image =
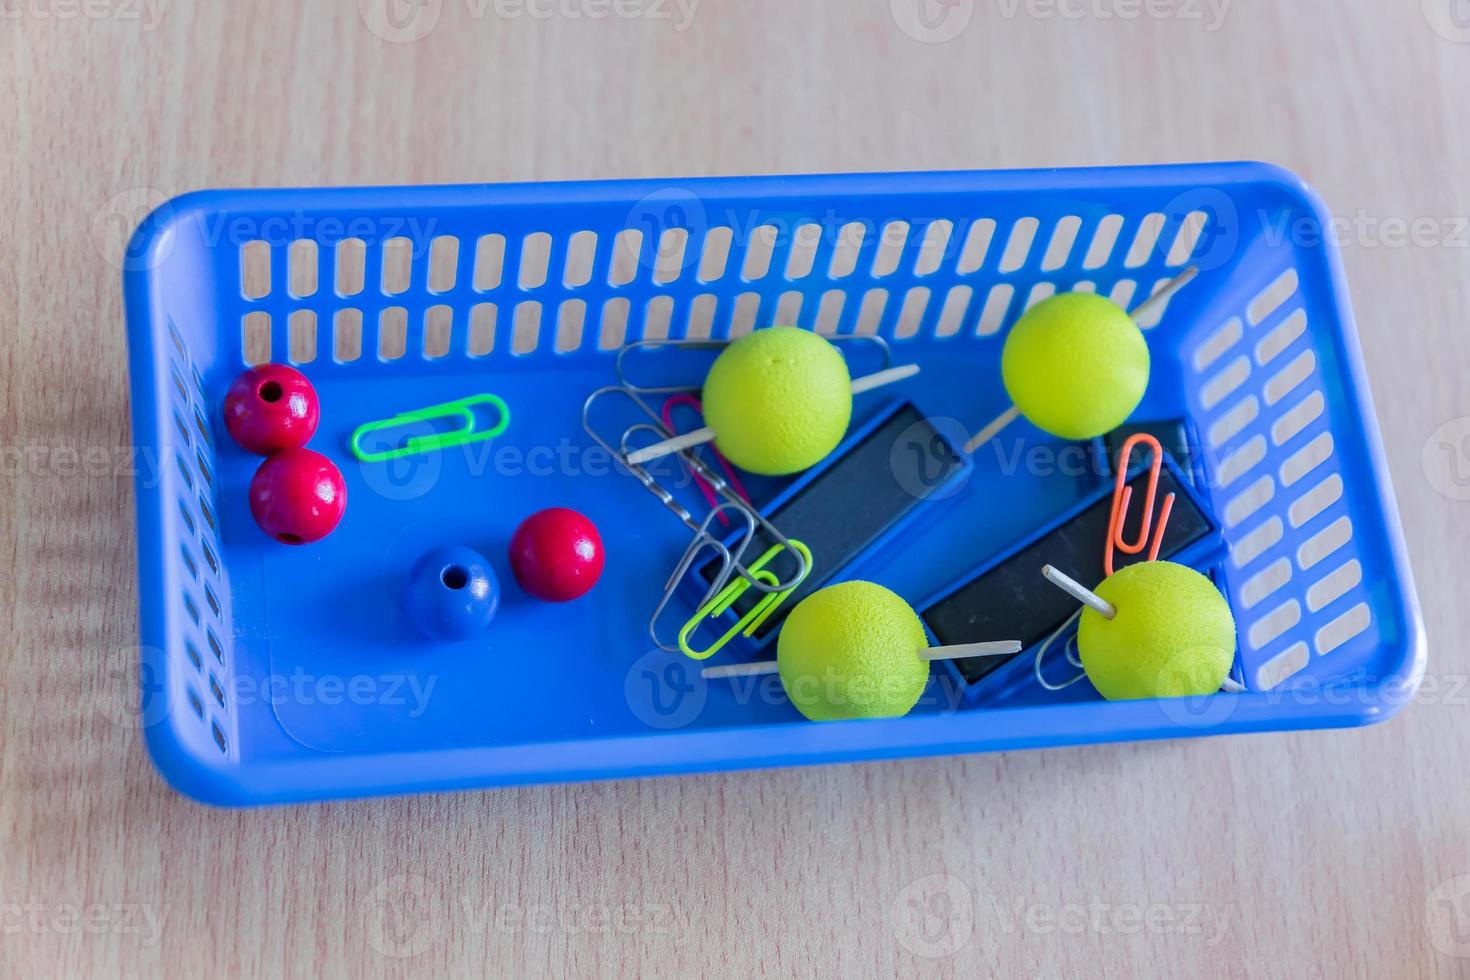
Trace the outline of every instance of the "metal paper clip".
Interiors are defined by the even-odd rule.
[[[1163,460],[1163,449],[1157,438],[1147,432],[1139,432],[1129,437],[1120,449],[1116,468],[1117,472],[1104,559],[1104,569],[1107,576],[1114,575],[1114,549],[1130,555],[1140,554],[1148,543],[1154,520],[1154,508]],[[1129,467],[1133,449],[1137,444],[1144,444],[1152,450],[1152,459],[1137,540],[1130,543],[1124,539],[1123,530],[1132,496],[1132,488],[1127,485]],[[1157,560],[1164,534],[1175,499],[1175,494],[1169,493],[1165,498],[1160,509],[1147,560]]]
[[[1036,679],[1046,690],[1057,691],[1075,684],[1086,676],[1075,642],[1076,634],[1073,628],[1079,622],[1084,606],[1068,617],[1043,643],[1036,653],[1033,666]],[[1067,680],[1059,682],[1049,681],[1044,674],[1042,664],[1052,646],[1064,633],[1068,634],[1062,648],[1065,658],[1078,672]]]
[[[718,562],[718,568],[698,605],[702,607],[708,603],[724,588],[755,532],[755,522],[751,511],[744,506],[724,501],[712,508],[700,525],[694,537],[665,583],[663,594],[649,621],[649,633],[656,646],[668,652],[678,652],[679,644],[666,642],[659,636],[658,625],[666,607],[677,592],[677,587],[707,548],[712,554],[712,560]],[[725,543],[709,533],[709,527],[717,516],[728,520],[727,511],[744,520],[745,526],[733,553]]]
[[[798,549],[743,497],[733,482],[707,464],[696,449],[681,450],[678,455],[691,474],[713,494],[715,504],[702,520],[697,519],[672,491],[662,485],[645,464],[628,463],[629,453],[675,435],[648,399],[652,396],[691,394],[700,391],[701,384],[669,385],[640,385],[631,380],[628,368],[631,353],[669,348],[684,350],[720,350],[729,345],[726,341],[696,340],[639,340],[620,348],[614,365],[619,383],[593,391],[584,402],[582,419],[584,430],[695,534],[671,576],[649,622],[649,634],[659,648],[674,653],[680,646],[666,642],[658,635],[659,620],[681,580],[701,553],[708,552],[719,561],[718,571],[700,606],[709,606],[738,575],[745,589],[754,589],[770,597],[789,592],[804,580],[811,566],[806,548]],[[743,553],[758,531],[778,553],[785,550],[794,560],[795,570],[782,581],[767,568],[747,568],[743,561]],[[600,432],[595,420],[597,406],[608,399],[627,399],[645,420],[626,427],[614,438]],[[710,522],[735,515],[743,519],[746,528],[733,550],[709,534]],[[891,365],[891,348],[881,337],[830,338],[836,343],[870,344],[881,352],[884,369]],[[780,602],[763,607],[773,612]]]
[[[509,425],[510,413],[507,404],[497,395],[484,393],[437,405],[402,413],[393,417],[365,423],[353,431],[350,444],[353,453],[361,462],[380,462],[404,456],[430,452],[490,439],[504,432]],[[462,425],[450,431],[408,436],[402,446],[376,452],[364,450],[360,444],[364,436],[374,432],[442,419],[460,418]],[[499,411],[499,420],[491,429],[479,429],[472,408],[479,405],[492,405]]]
[[[669,436],[657,413],[636,391],[616,385],[594,391],[583,405],[583,424],[590,437],[624,467],[695,535],[667,582],[661,598],[649,620],[649,634],[657,646],[668,652],[679,652],[678,642],[667,642],[659,635],[659,620],[685,575],[703,553],[719,561],[716,574],[699,605],[704,607],[738,575],[751,588],[769,594],[793,590],[806,576],[811,565],[801,551],[790,549],[796,569],[783,580],[771,581],[775,577],[767,568],[759,578],[743,564],[744,552],[759,531],[763,538],[786,549],[791,543],[782,533],[737,494],[723,476],[707,465],[694,451],[680,454],[691,471],[704,479],[719,501],[700,521],[673,492],[661,484],[645,465],[627,465],[626,460],[636,440],[647,439],[646,445]],[[626,398],[650,420],[627,426],[615,443],[600,434],[593,420],[597,404],[611,398]],[[744,525],[732,547],[714,537],[708,529],[720,516],[739,519]]]
[[[638,447],[632,444],[641,437],[647,438],[647,445],[670,436],[659,415],[635,389],[622,386],[609,386],[593,392],[583,404],[583,425],[589,436],[617,460],[689,528],[697,536],[705,532],[705,527],[674,494],[661,484],[645,465],[627,463],[628,452]],[[739,497],[725,478],[710,467],[694,451],[684,451],[679,455],[693,473],[703,478],[723,503],[744,512],[753,526],[757,526],[775,543],[785,546],[789,541],[779,530]],[[636,423],[623,431],[615,443],[601,435],[593,421],[594,409],[598,403],[612,396],[620,396],[632,402],[649,421]],[[739,574],[762,592],[775,592],[794,587],[806,574],[804,562],[790,580],[773,584],[755,580],[737,559],[732,564],[728,574]]]
[[[634,476],[689,528],[697,535],[703,532],[704,526],[674,494],[661,484],[645,465],[626,463],[627,456],[640,438],[645,438],[648,444],[668,437],[669,433],[657,412],[633,390],[622,386],[609,386],[594,391],[583,404],[583,427],[591,438]],[[723,476],[713,470],[695,453],[686,451],[680,456],[692,472],[703,478],[724,504],[747,513],[751,522],[757,524],[778,542],[784,544],[787,539],[738,496]],[[627,427],[614,443],[600,433],[593,420],[596,406],[603,401],[615,397],[627,398],[648,420]]]
[[[665,427],[672,433],[678,433],[672,418],[674,408],[687,407],[702,416],[702,404],[697,397],[689,393],[678,393],[668,397],[664,402],[661,412],[661,419]],[[716,463],[724,474],[731,488],[744,502],[749,503],[750,499],[735,471],[718,449],[710,447],[710,451]],[[709,505],[715,506],[718,501],[714,491],[704,479],[697,474],[692,474],[694,482]],[[718,516],[722,525],[728,526],[729,518],[722,513]]]
[[[768,593],[734,623],[721,637],[708,647],[698,651],[691,649],[688,642],[689,636],[707,619],[718,619],[751,587],[745,578],[738,578],[730,582],[711,599],[704,603],[680,631],[678,641],[679,649],[687,656],[696,660],[704,660],[715,654],[739,634],[749,637],[781,606],[800,582],[782,591]],[[791,538],[787,546],[778,544],[771,547],[749,566],[749,573],[757,580],[773,586],[778,583],[776,576],[763,567],[788,546],[800,555],[808,572],[812,568],[813,560],[810,552],[802,542]]]

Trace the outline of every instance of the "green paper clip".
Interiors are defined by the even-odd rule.
[[[361,462],[381,462],[413,454],[426,453],[489,439],[504,432],[510,422],[510,412],[504,400],[493,394],[484,393],[400,414],[390,418],[365,423],[352,432],[351,451]],[[360,440],[369,433],[437,419],[459,417],[464,421],[460,427],[451,431],[408,437],[403,446],[378,452],[367,452],[360,447]],[[498,423],[489,430],[478,430],[472,407],[484,404],[494,405],[501,415]]]
[[[770,617],[811,572],[814,562],[809,550],[800,540],[788,539],[789,545],[805,559],[806,574],[784,591],[767,593],[752,609],[739,618],[733,626],[707,649],[700,651],[691,650],[688,641],[690,634],[706,619],[714,619],[724,614],[751,586],[751,582],[739,574],[712,599],[697,611],[678,633],[679,650],[692,659],[705,660],[721,649],[739,634],[749,637]],[[785,547],[778,543],[770,548],[748,568],[750,576],[767,585],[776,585],[781,581],[764,567]]]

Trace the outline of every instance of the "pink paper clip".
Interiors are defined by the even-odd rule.
[[[661,417],[666,429],[677,435],[678,431],[672,420],[673,410],[678,407],[688,407],[700,415],[702,420],[702,404],[693,394],[681,393],[668,397],[662,406]],[[723,472],[730,487],[744,503],[752,503],[741,482],[729,463],[717,449],[711,447],[712,454]],[[691,475],[709,505],[714,506],[717,502],[717,497],[713,489],[705,479],[696,472]],[[729,518],[721,511],[717,515],[722,525],[729,526]]]

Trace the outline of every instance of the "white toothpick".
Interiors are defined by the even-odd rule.
[[[705,668],[701,672],[701,677],[707,679],[729,678],[772,674],[778,672],[778,666],[775,660],[731,664]]]
[[[919,654],[920,658],[930,662],[982,656],[997,656],[1018,654],[1023,648],[1019,641],[992,641],[925,648]],[[777,662],[773,660],[726,665],[706,668],[700,673],[703,678],[710,679],[765,675],[779,672]]]
[[[714,429],[707,426],[659,442],[630,453],[626,458],[627,465],[640,465],[673,453],[713,441],[717,437]],[[913,377],[920,372],[920,365],[911,364],[886,369],[851,381],[851,394],[856,395]]]
[[[1042,574],[1050,582],[1107,619],[1111,620],[1117,615],[1117,608],[1064,573],[1049,564],[1043,567]]]
[[[921,651],[921,657],[931,662],[985,656],[1013,655],[1021,652],[1023,648],[1021,641],[1009,640],[1007,641],[993,641],[932,647]]]
[[[1132,311],[1129,315],[1135,322],[1145,318],[1168,301],[1171,297],[1191,281],[1198,275],[1198,268],[1192,266],[1185,269],[1177,276],[1165,284]]]
[[[988,442],[1007,426],[1020,416],[1020,410],[1012,405],[980,430],[964,445],[963,450],[968,454],[972,454],[981,446]]]
[[[1132,311],[1129,315],[1135,322],[1149,315],[1169,300],[1172,296],[1196,277],[1199,269],[1192,266],[1185,269]],[[1013,404],[976,433],[963,447],[966,454],[972,454],[980,447],[996,436],[1008,425],[1020,417],[1020,411]]]
[[[885,385],[908,379],[920,373],[920,366],[916,364],[909,364],[890,368],[851,380],[851,391],[852,395],[858,395]]]
[[[712,441],[715,437],[715,430],[709,427],[701,427],[687,433],[676,436],[630,453],[627,458],[628,465],[640,465],[673,453],[679,452]]]

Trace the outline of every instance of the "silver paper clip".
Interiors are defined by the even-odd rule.
[[[666,582],[662,596],[649,620],[649,634],[656,646],[668,652],[679,651],[679,644],[665,642],[658,633],[658,624],[679,583],[707,549],[718,566],[709,586],[697,605],[700,609],[711,603],[730,579],[746,548],[754,536],[756,527],[752,513],[748,508],[723,501],[710,510]],[[709,533],[709,526],[720,515],[730,515],[743,519],[746,527],[736,543],[734,552],[722,541]]]
[[[663,350],[718,351],[729,345],[727,340],[638,340],[620,347],[614,364],[618,383],[595,390],[583,402],[582,427],[695,535],[674,569],[649,621],[649,634],[658,648],[675,653],[687,644],[688,629],[682,631],[681,642],[670,642],[659,636],[659,621],[681,582],[700,554],[707,551],[718,564],[716,573],[697,608],[706,610],[738,574],[746,583],[734,596],[752,588],[764,594],[758,605],[762,621],[774,611],[777,603],[766,600],[788,594],[804,580],[813,565],[804,546],[790,540],[735,491],[725,477],[701,457],[697,447],[679,451],[677,456],[693,475],[705,481],[718,500],[701,520],[650,472],[648,465],[628,462],[629,453],[675,435],[647,399],[652,396],[699,392],[701,385],[641,385],[630,379],[630,354]],[[608,399],[626,399],[647,419],[626,427],[614,440],[605,436],[594,423],[595,407]],[[709,534],[710,523],[719,515],[738,517],[745,525],[733,550]],[[829,337],[835,344],[870,345],[880,353],[883,370],[891,366],[892,356],[890,345],[879,336]],[[743,554],[759,531],[768,541],[767,551],[748,567]],[[784,578],[765,566],[784,551],[796,568]],[[722,603],[721,614],[731,603]],[[740,625],[751,627],[743,618]]]
[[[649,622],[650,635],[658,647],[672,653],[680,650],[677,643],[664,640],[658,633],[658,620],[698,554],[708,549],[719,562],[718,571],[701,604],[702,608],[738,574],[750,587],[767,594],[788,592],[805,579],[811,565],[775,526],[742,500],[718,471],[706,464],[693,449],[679,453],[685,465],[705,481],[720,500],[701,520],[644,465],[627,463],[628,454],[643,437],[650,443],[669,436],[659,416],[635,390],[621,386],[609,386],[593,392],[583,405],[583,424],[590,437],[618,461],[695,535],[670,578]],[[628,398],[650,421],[632,424],[621,433],[614,444],[600,433],[593,421],[596,405],[608,398]],[[759,531],[791,554],[795,569],[782,578],[767,569],[752,571],[743,562],[744,552]],[[733,550],[709,533],[709,524],[720,514],[736,517],[745,523]]]

